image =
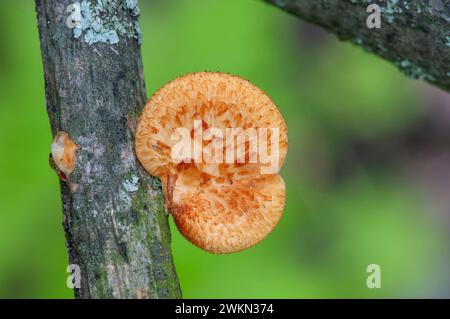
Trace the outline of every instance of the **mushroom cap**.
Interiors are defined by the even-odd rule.
[[[266,237],[275,227],[283,213],[285,200],[285,186],[283,180],[278,174],[286,156],[288,146],[286,125],[277,107],[267,95],[253,84],[239,77],[221,73],[200,72],[186,75],[169,82],[155,93],[145,107],[137,128],[135,144],[137,157],[147,172],[161,179],[167,206],[173,217],[176,225],[185,238],[197,246],[211,253],[230,253],[240,251],[256,244]],[[187,158],[174,158],[172,151],[179,141],[174,136],[179,128],[185,129],[189,134],[191,146],[200,143],[202,149],[213,146],[223,146],[223,157],[221,162],[197,160],[194,149]],[[228,129],[239,128],[247,132],[267,132],[259,136],[257,152],[261,152],[260,142],[266,140],[267,149],[266,153],[277,157],[278,162],[275,169],[268,170],[273,164],[257,155],[253,157],[255,150],[251,148],[249,139],[227,139]],[[195,131],[199,129],[205,132],[214,127],[216,134],[208,139],[196,140]],[[235,158],[229,162],[226,156],[226,150],[231,149],[234,153],[243,147],[245,151],[241,159]],[[277,135],[278,140],[270,140]]]
[[[56,167],[59,171],[63,173],[63,179],[68,179],[73,170],[75,166],[76,156],[76,152],[78,147],[72,140],[69,135],[65,132],[59,131],[55,136],[51,146],[51,156],[54,163]]]

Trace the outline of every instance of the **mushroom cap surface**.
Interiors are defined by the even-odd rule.
[[[138,124],[135,143],[137,157],[147,172],[161,179],[167,206],[178,228],[185,238],[197,246],[211,253],[232,253],[251,247],[266,237],[274,228],[282,216],[285,200],[285,183],[278,174],[286,156],[288,146],[286,125],[277,107],[267,95],[253,84],[239,77],[221,73],[200,72],[186,75],[169,82],[155,93],[145,107]],[[190,145],[196,145],[203,149],[216,150],[212,154],[222,154],[222,161],[205,161],[202,151],[196,153],[195,146],[188,156],[174,156],[173,150],[180,142],[179,128],[187,132]],[[266,142],[265,155],[276,155],[277,163],[274,169],[273,163],[261,157],[261,142]],[[230,129],[239,129],[250,134],[240,140],[228,135]],[[197,139],[196,134],[200,129],[202,133],[215,132],[207,138]],[[251,148],[250,133],[260,134],[253,141],[258,148]],[[227,157],[226,150],[231,150],[235,156],[231,162]],[[239,159],[239,150],[244,150]]]

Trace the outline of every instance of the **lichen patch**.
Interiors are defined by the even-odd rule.
[[[81,38],[90,45],[97,43],[104,43],[115,44],[119,43],[120,37],[135,38],[140,44],[142,38],[138,19],[140,11],[136,0],[128,0],[124,1],[116,0],[95,0],[78,2],[71,5],[76,7],[79,12],[76,23],[73,27],[74,38]]]
[[[134,175],[131,178],[131,179],[125,181],[123,184],[124,189],[128,192],[134,192],[138,191],[139,187],[139,177],[138,177]]]

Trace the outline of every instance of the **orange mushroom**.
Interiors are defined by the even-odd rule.
[[[146,105],[138,125],[135,143],[137,157],[147,172],[161,179],[167,206],[178,228],[185,238],[197,246],[211,253],[232,253],[251,247],[265,238],[274,228],[282,216],[285,202],[285,183],[278,174],[287,153],[287,127],[277,107],[267,95],[253,84],[239,77],[220,73],[201,72],[185,75],[170,82],[157,91]]]
[[[51,146],[51,152],[49,161],[51,165],[57,173],[60,179],[64,181],[67,181],[75,166],[76,154],[78,147],[72,140],[69,135],[65,132],[58,132],[54,138],[53,142]]]

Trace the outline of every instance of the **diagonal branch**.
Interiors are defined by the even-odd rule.
[[[412,0],[408,1],[386,0],[264,0],[308,21],[323,27],[334,33],[342,40],[348,40],[392,62],[410,78],[424,80],[445,90],[450,91],[450,0]],[[378,4],[381,9],[381,29],[371,29],[367,27],[367,20],[372,12],[367,12],[368,4]]]

